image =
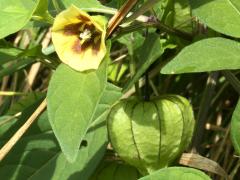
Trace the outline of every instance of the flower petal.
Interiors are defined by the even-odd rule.
[[[63,63],[67,64],[74,69],[78,71],[82,71],[92,69],[97,69],[100,64],[106,53],[105,36],[106,36],[105,23],[101,23],[99,16],[89,16],[86,12],[82,11],[74,6],[71,7],[60,13],[55,19],[52,29],[52,40],[56,51],[60,59]],[[86,33],[88,35],[84,38]]]

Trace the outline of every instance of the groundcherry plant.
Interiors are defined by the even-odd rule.
[[[0,0],[0,75],[1,79],[0,102],[0,179],[13,180],[29,179],[36,180],[48,179],[59,180],[103,180],[124,179],[129,180],[176,179],[181,180],[240,179],[240,163],[238,159],[240,152],[240,106],[237,101],[240,91],[239,71],[240,67],[240,1],[183,0],[38,0]]]

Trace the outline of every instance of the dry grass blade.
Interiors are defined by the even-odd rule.
[[[217,174],[226,178],[227,179],[229,179],[227,174],[223,168],[217,163],[216,162],[205,157],[201,156],[197,154],[187,153],[183,153],[179,161],[180,164],[191,167],[203,170]]]
[[[0,162],[3,159],[16,143],[22,136],[27,130],[31,125],[43,111],[46,108],[47,104],[46,99],[43,100],[43,101],[35,111],[29,118],[18,130],[11,138],[0,150]]]
[[[147,1],[137,10],[135,12],[131,14],[131,16],[126,19],[127,20],[123,22],[126,23],[127,23],[132,21],[136,19],[141,15],[148,11],[150,9],[157,3],[161,0],[149,0]]]
[[[120,23],[123,19],[128,13],[137,2],[137,0],[128,0],[116,13],[110,20],[108,24],[108,28],[107,35],[108,37]]]

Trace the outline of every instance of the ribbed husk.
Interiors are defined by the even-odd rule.
[[[136,179],[140,178],[140,174],[136,168],[127,164],[115,161],[111,161],[113,162],[106,162],[102,163],[100,167],[96,170],[94,174],[90,179],[91,180],[138,180]]]
[[[120,157],[128,163],[136,167],[143,175],[148,174],[158,169],[169,166],[186,148],[189,144],[192,137],[194,126],[194,118],[192,108],[189,102],[183,97],[176,95],[166,95],[162,97],[148,102],[131,99],[123,100],[114,106],[109,114],[107,124],[110,140],[113,147]]]

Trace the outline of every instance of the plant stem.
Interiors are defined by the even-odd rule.
[[[156,96],[159,96],[159,91],[158,93],[157,87],[156,87],[151,79],[149,79],[149,83],[153,91]]]
[[[240,167],[240,160],[238,160],[237,163],[233,169],[230,174],[230,180],[233,180],[234,176],[237,174],[238,170]]]
[[[191,34],[187,33],[171,27],[164,24],[159,21],[155,21],[157,22],[153,22],[152,25],[153,26],[163,30],[164,31],[170,34],[175,35],[189,41],[191,41],[193,38]],[[151,26],[151,22],[150,21],[148,25]]]
[[[143,92],[144,96],[144,100],[146,101],[149,101],[150,100],[149,85],[149,76],[148,71],[147,69],[144,75],[145,79],[144,94]]]
[[[145,2],[141,7],[131,14],[131,16],[127,18],[124,22],[125,23],[126,23],[130,22],[134,20],[138,17],[146,12],[150,9],[157,3],[160,1],[158,0],[149,0]]]
[[[36,15],[32,16],[32,19],[36,21],[41,21],[39,22],[47,23],[52,25],[54,21],[54,18],[47,12],[42,16],[38,16]]]
[[[219,75],[219,73],[217,72],[211,72],[207,80],[207,82],[201,101],[200,106],[197,117],[196,127],[192,143],[193,151],[201,152],[202,150],[201,145],[205,130],[205,125],[207,121],[207,116],[209,111],[212,98],[215,88],[216,84],[216,81]]]
[[[152,27],[157,28],[168,34],[174,35],[179,37],[183,39],[188,41],[192,41],[193,37],[191,34],[181,31],[175,28],[173,28],[169,26],[164,24],[157,20],[148,20],[150,21],[142,22],[136,22],[133,24],[129,26],[127,26],[118,30],[117,35],[117,36],[112,39],[115,40],[128,33],[142,29],[145,29],[147,27]]]
[[[7,119],[0,122],[0,127],[5,124],[8,123],[8,122],[13,120],[18,117],[23,113],[20,112],[18,113],[17,113],[14,115],[8,118]]]
[[[132,79],[134,75],[135,75],[136,71],[136,66],[133,55],[130,55],[130,64],[129,62],[130,69],[130,73]],[[139,85],[138,81],[134,84],[135,90],[135,91],[138,97],[140,94]]]
[[[29,94],[26,92],[22,92],[8,91],[0,91],[0,96],[24,96]]]
[[[240,81],[238,79],[232,72],[228,71],[222,71],[222,73],[227,80],[238,93],[240,96]]]
[[[61,9],[57,1],[58,0],[52,0],[53,5],[57,12],[57,13],[61,12]]]

